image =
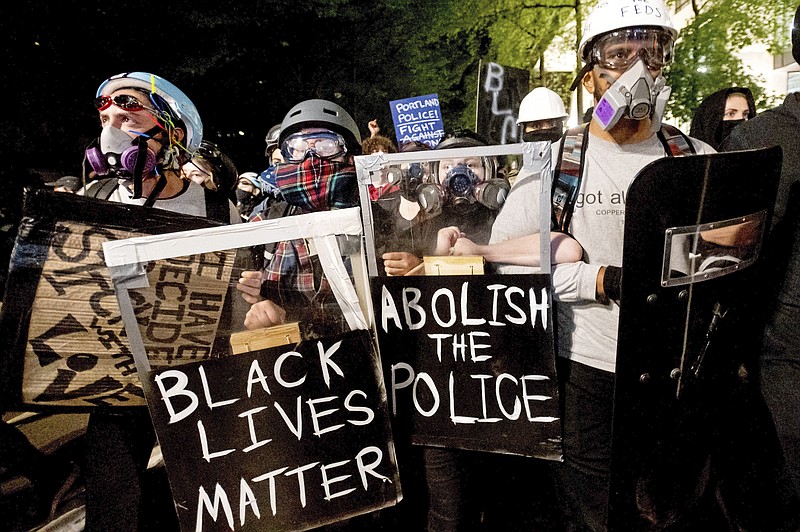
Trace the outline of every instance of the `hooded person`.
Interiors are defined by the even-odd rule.
[[[800,333],[796,324],[800,322],[800,134],[800,92],[790,92],[779,106],[760,113],[754,118],[734,129],[722,145],[722,151],[744,150],[777,145],[781,147],[783,159],[769,238],[764,250],[765,262],[772,267],[761,276],[764,281],[763,308],[756,313],[763,316],[765,327],[760,341],[759,384],[774,422],[796,495],[800,495],[800,388]],[[795,13],[791,34],[793,58],[800,64],[800,6]],[[793,529],[800,529],[800,523],[795,522]]]
[[[301,102],[289,110],[281,124],[279,142],[283,161],[275,166],[275,184],[280,191],[280,198],[250,221],[256,221],[358,206],[358,185],[353,157],[360,154],[361,136],[354,119],[340,106],[327,100],[313,99]],[[237,287],[245,300],[252,305],[245,319],[245,326],[250,329],[273,326],[288,320],[300,322],[301,332],[305,338],[347,331],[342,314],[317,259],[304,239],[277,242],[275,248],[267,251],[269,258],[263,271],[244,271]]]
[[[730,134],[733,128],[752,118],[756,115],[755,101],[750,89],[739,87],[730,87],[715,92],[705,98],[696,109],[692,119],[690,130],[690,136],[702,140],[717,150],[722,143]]]

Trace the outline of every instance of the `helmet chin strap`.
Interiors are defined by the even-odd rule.
[[[133,171],[133,199],[140,199],[142,196],[143,180],[143,173],[146,161],[147,147],[147,140],[162,131],[161,128],[154,127],[137,137],[138,152]],[[165,173],[157,171],[158,164],[155,171],[159,177],[153,189],[148,196],[144,204],[147,207],[152,207],[156,200],[167,184],[167,179]]]
[[[159,173],[159,178],[150,194],[148,196],[144,204],[145,207],[152,207],[158,198],[160,194],[166,186],[167,182],[167,178],[165,173]]]

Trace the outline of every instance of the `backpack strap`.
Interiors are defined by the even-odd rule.
[[[566,232],[569,225],[581,182],[585,150],[588,145],[588,124],[570,128],[563,136],[558,160],[554,172],[554,178],[551,197],[552,203],[552,213],[551,218],[553,229],[557,231]]]
[[[683,156],[697,154],[690,139],[676,127],[668,124],[662,124],[661,128],[657,133],[658,137],[665,149],[667,156]]]
[[[552,187],[552,229],[566,233],[569,226],[581,183],[586,149],[588,145],[588,124],[571,128],[563,136],[560,154],[554,173],[554,181]],[[676,127],[664,123],[656,135],[663,145],[667,157],[694,155],[696,151],[690,139]]]
[[[98,180],[94,186],[90,187],[84,191],[84,196],[107,200],[119,186],[118,179],[114,177],[106,178]]]

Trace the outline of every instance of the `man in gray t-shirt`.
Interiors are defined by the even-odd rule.
[[[607,527],[607,514],[612,412],[619,314],[618,296],[621,267],[626,192],[637,173],[649,163],[668,155],[659,132],[663,103],[668,93],[661,69],[671,60],[673,43],[677,33],[661,0],[609,0],[601,2],[587,19],[579,52],[585,64],[579,79],[585,89],[594,96],[595,112],[584,133],[580,184],[567,231],[584,247],[583,262],[556,265],[553,272],[558,324],[558,373],[563,412],[562,417],[564,462],[556,467],[567,519],[576,529],[603,530]],[[539,231],[537,205],[539,181],[533,176],[519,176],[497,220],[492,241],[498,245],[503,238],[514,239]],[[713,153],[713,149],[700,141],[688,139],[696,154]],[[626,99],[619,87],[632,88],[633,101]]]

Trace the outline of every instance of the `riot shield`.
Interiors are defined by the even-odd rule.
[[[613,429],[609,518],[610,530],[681,530],[697,526],[712,527],[715,521],[762,529],[769,519],[778,521],[790,511],[791,497],[780,492],[780,453],[771,420],[757,391],[754,339],[759,335],[758,277],[761,251],[772,214],[780,172],[781,148],[774,148],[703,156],[664,158],[645,167],[630,186],[627,197]]]

